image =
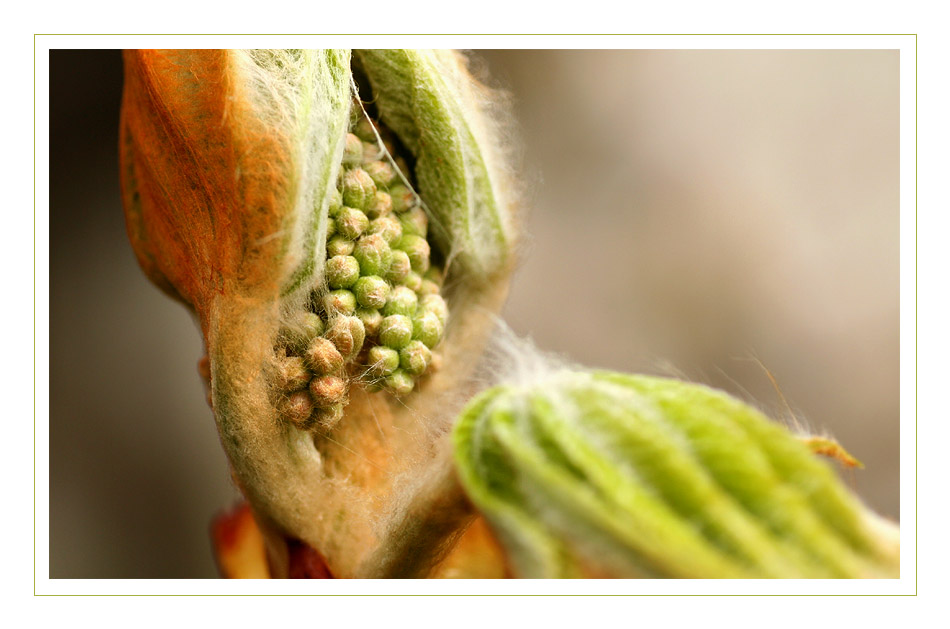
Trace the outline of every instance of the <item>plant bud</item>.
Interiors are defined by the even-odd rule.
[[[420,285],[418,289],[418,293],[420,297],[433,294],[438,295],[440,292],[440,287],[433,282],[427,279],[421,279]]]
[[[379,339],[380,343],[393,349],[398,350],[406,346],[412,338],[412,333],[413,329],[411,320],[407,316],[401,315],[392,315],[384,318],[381,324],[379,332]]]
[[[391,216],[383,216],[371,221],[368,231],[371,234],[378,234],[382,236],[390,246],[402,239],[403,229],[400,221]]]
[[[365,213],[359,209],[352,207],[343,207],[336,219],[336,226],[340,235],[350,240],[355,240],[365,231],[369,224],[369,220]]]
[[[309,393],[305,390],[299,390],[281,399],[278,403],[278,410],[282,419],[295,425],[300,428],[305,429],[309,427],[314,407],[313,401]]]
[[[384,386],[397,397],[406,395],[412,392],[415,384],[413,376],[402,369],[397,369],[391,374],[384,379]]]
[[[362,210],[366,209],[373,199],[376,192],[376,186],[372,179],[365,171],[360,168],[355,168],[344,173],[342,181],[342,196],[344,204],[349,207]]]
[[[386,275],[392,260],[392,249],[381,234],[370,234],[360,239],[356,244],[353,254],[359,263],[361,274],[365,276],[370,275],[382,277]]]
[[[390,196],[387,192],[377,191],[368,206],[366,213],[370,219],[374,219],[391,214],[392,210],[392,200]]]
[[[403,251],[397,250],[393,250],[390,268],[386,275],[386,279],[394,284],[404,283],[411,271],[411,264],[407,254]]]
[[[329,257],[342,256],[349,256],[354,250],[355,245],[354,241],[341,236],[335,236],[330,240],[328,242],[326,248],[327,254]]]
[[[368,353],[367,358],[367,363],[370,375],[377,377],[384,377],[394,372],[400,365],[400,353],[393,349],[385,346],[379,345],[371,348]]]
[[[419,340],[430,348],[434,348],[440,341],[442,337],[444,326],[436,315],[430,311],[424,310],[416,314],[413,320],[413,338]]]
[[[325,328],[323,320],[315,314],[310,312],[300,312],[281,326],[279,333],[279,343],[293,351],[300,351],[307,347],[312,339],[323,334]]]
[[[404,235],[397,244],[396,248],[406,252],[410,260],[412,270],[421,274],[428,270],[430,263],[430,247],[427,241],[418,235],[406,234],[404,225]]]
[[[410,271],[403,282],[404,285],[413,291],[418,294],[421,290],[423,281],[421,275],[414,271]]]
[[[343,356],[346,361],[360,352],[365,338],[365,330],[361,321],[355,316],[337,316],[331,323],[326,332],[326,338],[332,342]]]
[[[397,184],[390,188],[389,193],[391,197],[392,207],[393,211],[397,213],[402,213],[417,205],[418,201],[416,195],[405,186],[401,184]]]
[[[352,168],[359,166],[362,162],[363,156],[363,149],[361,140],[355,134],[349,133],[346,136],[342,163],[345,167]]]
[[[418,303],[416,293],[407,287],[403,286],[398,286],[393,289],[383,310],[384,316],[397,315],[404,315],[411,318],[416,312]]]
[[[311,375],[305,366],[304,359],[296,356],[292,356],[282,357],[278,356],[276,360],[276,368],[275,383],[278,388],[287,393],[302,389],[306,387],[311,377]]]
[[[305,352],[304,358],[309,366],[315,374],[320,375],[332,374],[338,371],[342,368],[344,362],[343,357],[335,345],[329,340],[325,338],[315,338]]]
[[[421,341],[417,340],[413,340],[399,351],[400,363],[400,367],[408,373],[414,376],[422,375],[427,369],[432,357],[430,349]]]
[[[419,305],[421,309],[432,313],[436,315],[444,327],[446,325],[448,316],[448,308],[443,298],[437,294],[431,294],[420,297]]]
[[[387,161],[380,160],[365,164],[363,168],[371,177],[378,188],[387,188],[397,179],[395,170],[391,164]]]
[[[340,289],[331,291],[324,296],[323,304],[325,309],[329,316],[333,316],[337,314],[350,315],[355,311],[356,305],[356,299],[354,295],[351,291],[344,289]]]
[[[328,259],[325,272],[328,284],[331,289],[350,288],[360,277],[360,267],[358,261],[354,257],[347,255],[338,255]]]
[[[359,278],[354,286],[353,291],[359,305],[365,308],[372,308],[377,309],[386,305],[390,294],[390,288],[388,282],[377,276],[364,276]]]
[[[383,317],[379,310],[374,308],[357,308],[355,315],[363,323],[365,334],[367,338],[374,338],[377,336]]]
[[[346,393],[346,383],[344,379],[339,376],[331,375],[314,377],[310,382],[310,394],[313,400],[314,405],[320,408],[328,408],[342,401]]]
[[[311,418],[312,422],[327,432],[331,431],[342,419],[344,415],[344,406],[342,402],[339,402],[324,408],[315,408]]]
[[[364,116],[358,119],[354,127],[354,133],[361,141],[375,144],[377,141],[376,129],[372,122]]]
[[[406,211],[399,216],[399,220],[404,234],[410,234],[425,238],[428,231],[428,218],[425,212],[422,208],[417,206]]]
[[[519,577],[584,576],[589,569],[602,576],[785,578],[895,577],[899,566],[891,530],[850,494],[832,469],[812,455],[798,439],[745,404],[707,387],[660,378],[562,370],[539,375],[537,383],[495,387],[470,402],[453,431],[459,474],[471,498],[497,530]]]

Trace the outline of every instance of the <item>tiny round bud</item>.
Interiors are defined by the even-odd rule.
[[[347,239],[354,240],[360,236],[369,225],[369,220],[365,213],[360,210],[353,207],[343,207],[336,219],[336,227],[339,234]]]
[[[413,338],[419,340],[429,348],[433,348],[440,342],[444,329],[443,325],[435,313],[425,310],[423,310],[413,318]]]
[[[318,375],[324,375],[331,374],[342,368],[344,362],[343,357],[335,345],[329,340],[325,338],[319,337],[314,339],[306,350],[304,358],[312,370]]]
[[[361,320],[354,316],[337,316],[331,323],[326,333],[326,338],[332,342],[346,360],[358,354],[362,347],[365,337],[365,329]]]
[[[366,213],[369,218],[373,219],[388,215],[392,213],[392,201],[389,194],[381,191],[377,191],[366,209]]]
[[[311,420],[311,424],[315,424],[321,427],[324,431],[328,431],[334,428],[342,419],[344,415],[344,407],[342,403],[337,403],[325,408],[316,408],[313,413]]]
[[[311,377],[310,373],[307,369],[303,358],[295,356],[277,357],[275,368],[275,385],[281,390],[285,392],[292,392],[306,387]]]
[[[385,317],[380,325],[379,336],[380,343],[393,349],[399,350],[409,343],[412,337],[413,325],[409,317],[397,314]]]
[[[387,188],[396,178],[396,173],[394,167],[388,161],[382,160],[366,163],[363,168],[371,177],[378,188]]]
[[[361,139],[352,133],[348,133],[346,136],[342,164],[346,167],[352,168],[358,166],[362,163],[363,155],[363,149]]]
[[[425,372],[431,360],[431,351],[421,340],[413,340],[400,350],[399,354],[400,362],[400,367],[408,373],[414,376],[419,376]]]
[[[342,377],[333,375],[328,375],[324,376],[316,377],[310,382],[309,390],[315,406],[322,408],[326,408],[342,401],[346,393],[346,382]]]
[[[431,281],[441,288],[443,285],[444,279],[443,275],[442,270],[435,266],[432,266],[423,276],[424,279]]]
[[[391,245],[400,240],[403,233],[403,229],[400,221],[389,215],[385,215],[377,218],[371,221],[368,230],[368,234],[379,234]]]
[[[402,184],[398,184],[391,187],[389,191],[391,198],[393,211],[397,213],[401,213],[406,211],[417,204],[417,198],[414,193]]]
[[[382,159],[385,155],[384,150],[376,143],[375,138],[371,141],[363,141],[363,163],[366,164]]]
[[[407,287],[403,286],[396,286],[391,292],[383,310],[384,316],[401,315],[411,317],[415,314],[417,307],[418,299],[416,293]]]
[[[400,353],[393,349],[385,346],[378,345],[371,348],[368,353],[367,358],[368,372],[375,377],[381,377],[389,375],[399,367],[400,363]]]
[[[403,229],[403,233],[416,235],[425,238],[427,233],[429,219],[426,213],[419,205],[406,211],[399,216],[399,219]]]
[[[335,236],[327,242],[326,250],[328,258],[340,255],[344,255],[344,256],[352,254],[355,245],[354,241],[339,235]]]
[[[359,261],[361,275],[385,276],[390,266],[392,259],[392,249],[381,234],[370,234],[361,238],[356,244],[353,255]]]
[[[286,397],[282,398],[278,404],[278,411],[282,419],[291,423],[301,428],[308,428],[311,422],[311,415],[314,409],[314,405],[310,395],[306,390],[301,390],[293,393]]]
[[[354,126],[354,134],[361,140],[367,142],[376,142],[376,133],[374,124],[369,119],[364,116],[359,118]]]
[[[402,369],[397,369],[385,379],[384,383],[387,389],[397,396],[402,396],[411,393],[414,387],[414,377]]]
[[[419,305],[422,310],[434,313],[439,319],[444,327],[447,321],[448,309],[445,301],[439,294],[433,295],[424,295],[419,301]]]
[[[332,289],[349,288],[360,278],[360,267],[358,262],[355,257],[347,255],[338,255],[330,258],[327,262],[325,268],[326,276],[328,284]]]
[[[343,205],[341,192],[334,187],[331,191],[329,200],[328,213],[329,217],[334,218],[337,216]]]
[[[392,260],[389,271],[385,277],[394,284],[404,283],[411,270],[411,264],[407,254],[403,251],[397,250],[392,250]]]
[[[324,296],[324,308],[329,315],[339,314],[350,315],[355,311],[356,305],[356,299],[351,291],[344,289],[340,289],[331,291]]]
[[[403,282],[404,285],[412,290],[417,293],[421,292],[422,284],[422,278],[419,274],[414,271],[410,271]]]
[[[345,205],[352,208],[363,209],[369,204],[376,192],[376,186],[371,177],[362,168],[355,168],[346,172],[343,177],[342,198]]]
[[[418,289],[418,294],[421,296],[432,294],[439,294],[440,288],[437,284],[427,279],[422,279],[420,285]]]
[[[378,309],[372,308],[357,308],[355,315],[363,324],[366,336],[372,338],[377,335],[383,316]]]
[[[323,320],[317,315],[311,312],[304,311],[284,322],[279,333],[279,343],[293,351],[298,352],[306,348],[312,339],[323,334],[325,327]]]
[[[388,283],[379,276],[361,276],[356,282],[353,288],[358,304],[366,308],[380,308],[386,305],[390,292],[390,288]]]
[[[423,273],[427,271],[430,265],[430,255],[431,251],[428,242],[423,238],[417,235],[409,234],[404,234],[397,244],[395,248],[405,251],[409,257],[412,269],[418,273]]]

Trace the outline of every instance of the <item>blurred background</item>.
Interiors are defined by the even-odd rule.
[[[546,349],[588,366],[686,377],[728,390],[778,418],[835,436],[867,467],[843,475],[872,508],[899,519],[899,128],[897,51],[492,51],[474,52],[475,66],[510,94],[520,133],[526,190],[526,242],[505,315],[511,327]],[[137,266],[125,233],[118,186],[117,129],[122,73],[119,51],[51,51],[50,55],[50,267],[50,577],[215,577],[207,529],[213,514],[237,499],[195,367],[203,349],[199,333],[187,312],[150,285]]]

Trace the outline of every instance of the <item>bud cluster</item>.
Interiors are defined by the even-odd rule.
[[[329,202],[324,289],[313,292],[308,309],[283,325],[277,350],[275,380],[280,396],[281,417],[303,428],[332,428],[341,418],[351,377],[362,381],[369,390],[386,390],[400,397],[413,391],[417,380],[431,370],[438,357],[432,354],[444,335],[447,318],[447,305],[441,296],[442,270],[433,264],[428,233],[428,217],[410,183],[408,166],[401,157],[392,158],[396,150],[386,128],[378,129],[384,140],[381,148],[373,122],[362,116],[347,135],[339,180]]]

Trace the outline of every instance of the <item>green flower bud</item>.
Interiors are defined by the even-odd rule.
[[[344,359],[340,352],[332,342],[326,338],[315,338],[305,352],[304,358],[309,366],[316,375],[325,375],[332,374],[338,371],[343,367]]]
[[[345,205],[352,208],[365,209],[373,198],[376,192],[376,185],[368,174],[362,168],[355,168],[344,173],[342,181],[343,186],[342,191],[342,198]]]
[[[399,350],[406,346],[411,340],[413,328],[411,319],[404,315],[391,315],[385,317],[381,324],[379,332],[379,339],[380,343],[393,349]]]
[[[342,196],[340,191],[333,187],[329,195],[328,216],[331,218],[335,218],[339,213],[343,206]]]
[[[354,126],[354,133],[361,141],[366,142],[376,143],[377,139],[376,130],[374,124],[369,119],[362,115],[356,122]]]
[[[331,291],[325,295],[323,300],[324,308],[329,315],[341,314],[348,315],[354,313],[356,306],[356,299],[351,291],[344,289],[340,289]]]
[[[432,266],[429,270],[425,272],[423,278],[432,282],[441,288],[444,280],[442,271],[437,267]]]
[[[403,286],[396,286],[391,292],[388,300],[383,309],[383,314],[387,316],[394,315],[403,315],[411,318],[416,312],[418,301],[416,293],[407,287]]]
[[[342,163],[345,167],[352,168],[360,166],[363,158],[363,149],[361,139],[349,132],[346,136]]]
[[[306,387],[311,377],[302,358],[295,356],[277,357],[276,364],[275,384],[282,391],[289,393]]]
[[[430,294],[422,297],[419,301],[420,308],[426,311],[434,313],[439,319],[444,327],[446,325],[448,316],[448,308],[443,298],[437,294]]]
[[[311,418],[311,422],[321,427],[324,431],[328,431],[334,428],[342,419],[344,415],[344,406],[342,401],[324,408],[315,408]]]
[[[386,276],[392,259],[392,249],[381,234],[370,234],[361,238],[356,244],[353,254],[358,261],[362,275]]]
[[[313,401],[309,393],[305,390],[299,390],[281,399],[278,403],[278,411],[282,419],[297,426],[298,428],[305,429],[309,428],[314,407]]]
[[[402,396],[411,393],[414,387],[414,377],[402,369],[397,369],[384,380],[385,387],[397,396]]]
[[[343,256],[351,255],[354,249],[355,242],[342,236],[335,236],[330,240],[328,242],[326,248],[328,257]]]
[[[361,320],[357,316],[336,316],[328,328],[325,336],[335,345],[346,361],[357,355],[361,349],[365,338],[365,329]]]
[[[348,239],[353,240],[357,238],[365,231],[369,224],[369,220],[365,213],[360,210],[353,207],[344,207],[340,212],[336,219],[337,229],[340,235]]]
[[[378,333],[383,317],[379,310],[374,308],[357,308],[355,315],[363,323],[365,334],[368,338],[375,338]]]
[[[387,304],[390,293],[390,286],[386,281],[377,276],[364,276],[359,278],[354,286],[353,291],[358,303],[365,308],[380,308]]]
[[[364,164],[372,163],[372,162],[377,161],[385,157],[385,154],[382,148],[374,141],[363,143],[363,160]]]
[[[347,255],[338,255],[330,258],[327,262],[325,271],[328,284],[332,289],[349,288],[360,278],[360,267],[358,261],[354,257]]]
[[[893,529],[859,504],[828,465],[814,457],[800,440],[747,405],[707,387],[660,378],[562,370],[541,376],[535,385],[498,386],[473,399],[463,412],[453,434],[457,466],[465,491],[499,534],[518,577],[584,576],[590,570],[601,576],[785,578],[894,577],[900,568]]]
[[[395,248],[405,251],[409,258],[413,270],[421,274],[428,270],[430,263],[430,246],[426,240],[418,235],[406,234],[404,224],[404,235],[396,245]]]
[[[385,277],[394,284],[404,283],[411,271],[411,264],[407,254],[403,251],[397,250],[392,250],[392,259],[389,271]]]
[[[402,184],[398,184],[391,187],[389,191],[391,198],[393,211],[397,213],[401,213],[406,211],[418,204],[418,199],[415,194]]]
[[[368,353],[367,358],[367,362],[369,373],[375,377],[384,377],[394,372],[400,366],[400,354],[395,350],[385,346],[379,345],[371,348]]]
[[[430,349],[420,340],[413,340],[399,351],[399,360],[400,367],[408,373],[414,376],[422,375],[426,370],[431,360],[432,356]]]
[[[413,338],[419,340],[430,348],[434,348],[440,341],[444,330],[444,326],[436,315],[432,311],[423,310],[413,318]]]
[[[393,166],[388,161],[380,160],[365,164],[363,168],[371,177],[378,188],[388,188],[396,179],[396,172]]]
[[[440,293],[440,287],[436,284],[430,280],[426,279],[422,279],[418,291],[418,295],[422,296]]]
[[[333,375],[328,375],[324,376],[316,377],[310,382],[309,390],[315,406],[322,408],[330,407],[342,401],[346,393],[346,382],[342,377]]]
[[[421,290],[422,286],[422,278],[419,274],[414,271],[410,271],[407,275],[403,283],[407,287],[418,294]]]
[[[317,315],[311,312],[301,312],[282,325],[279,334],[279,344],[295,352],[301,351],[307,347],[312,339],[323,334],[325,327],[323,320]]]
[[[382,216],[371,221],[368,231],[371,234],[379,234],[386,240],[388,244],[392,245],[400,240],[403,233],[403,229],[399,220],[391,216]]]
[[[425,212],[421,207],[417,206],[406,211],[399,216],[399,220],[402,226],[404,234],[410,234],[425,238],[428,230],[428,218]]]
[[[386,216],[392,213],[392,200],[390,196],[387,192],[377,191],[368,206],[366,212],[367,216],[371,219],[378,218],[382,216]]]

